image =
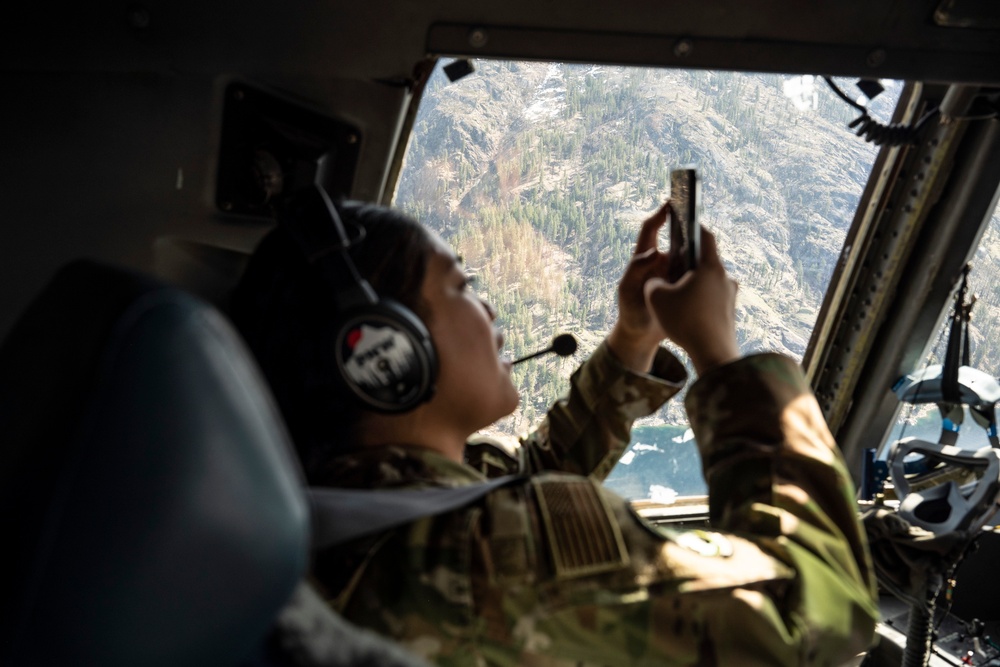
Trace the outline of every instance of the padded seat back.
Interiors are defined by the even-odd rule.
[[[213,308],[180,291],[129,271],[83,261],[65,267],[28,309],[0,348],[0,491],[8,566],[0,570],[0,665],[231,665],[255,649],[307,569],[308,511],[280,417],[239,337]]]

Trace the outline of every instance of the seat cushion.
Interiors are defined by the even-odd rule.
[[[2,664],[79,664],[126,665],[229,664],[258,641],[305,571],[308,545],[307,509],[282,422],[251,359],[231,327],[213,308],[184,293],[137,274],[89,262],[79,262],[64,268],[31,306],[0,348],[0,511],[14,536],[12,567],[2,573]]]

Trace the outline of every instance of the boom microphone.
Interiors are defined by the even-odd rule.
[[[549,347],[513,361],[511,365],[516,365],[520,363],[548,353],[554,353],[563,357],[571,355],[577,350],[577,342],[575,338],[572,334],[566,333],[555,337]]]

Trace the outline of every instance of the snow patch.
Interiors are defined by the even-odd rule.
[[[649,486],[649,498],[651,501],[663,504],[672,504],[676,501],[678,494],[674,489],[660,485],[654,484]]]
[[[693,430],[689,428],[680,436],[672,438],[673,442],[681,443],[693,440],[694,438]]]
[[[525,109],[524,116],[529,122],[536,122],[546,119],[552,119],[558,117],[566,107],[565,98],[565,86],[560,65],[555,62],[549,65],[545,78],[539,86],[532,101]]]

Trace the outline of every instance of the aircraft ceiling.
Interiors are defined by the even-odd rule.
[[[0,61],[5,69],[88,69],[119,71],[231,72],[403,80],[411,76],[415,62],[430,53],[796,72],[985,83],[1000,82],[1000,4],[973,0],[855,0],[835,2],[716,0],[709,2],[630,0],[613,3],[586,0],[477,2],[398,0],[321,0],[213,2],[144,0],[139,2],[32,4],[8,11],[0,47]]]

